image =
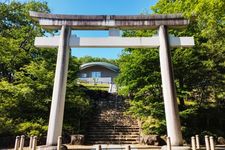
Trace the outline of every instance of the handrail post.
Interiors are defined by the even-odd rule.
[[[20,136],[16,136],[15,144],[14,149],[14,150],[18,150],[20,145]]]
[[[213,136],[210,136],[210,148],[211,150],[215,150],[215,148]]]
[[[191,144],[192,150],[196,150],[196,144],[195,137],[193,135],[191,138]]]
[[[167,137],[167,150],[171,150],[171,142],[170,137]]]
[[[205,137],[205,144],[206,150],[210,150],[209,138],[207,134]]]
[[[57,146],[57,150],[61,150],[62,142],[62,136],[60,136],[58,137]]]
[[[200,149],[200,146],[199,135],[195,135],[196,141],[196,149]]]
[[[33,140],[33,136],[30,136],[29,149],[32,149]]]
[[[19,150],[23,150],[25,137],[23,134],[20,139],[20,145]]]
[[[34,136],[33,139],[32,150],[36,150],[37,144],[37,136]]]

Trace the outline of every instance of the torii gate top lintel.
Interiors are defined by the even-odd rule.
[[[44,28],[53,29],[61,29],[61,26],[65,25],[77,30],[108,30],[113,28],[114,29],[153,29],[157,28],[161,25],[165,25],[170,27],[173,28],[179,28],[187,26],[189,24],[189,20],[185,19],[182,15],[183,14],[165,14],[143,15],[72,15],[52,14],[42,13],[31,11],[30,10],[30,15],[33,19],[38,20],[40,25]]]

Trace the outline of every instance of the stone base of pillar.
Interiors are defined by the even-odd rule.
[[[188,146],[171,146],[171,150],[190,150],[192,149]],[[165,146],[167,145],[163,146],[162,145],[161,150],[167,150],[167,146]]]
[[[51,146],[43,145],[45,146],[40,146],[36,149],[41,150],[57,150],[57,146]],[[68,150],[68,148],[64,145],[62,145],[61,148],[61,150]]]

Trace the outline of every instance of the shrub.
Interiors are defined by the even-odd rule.
[[[20,123],[18,126],[18,127],[17,131],[21,134],[23,134],[27,136],[36,136],[41,137],[45,135],[46,135],[48,126],[41,124],[37,122],[22,122],[24,123]]]
[[[2,117],[0,117],[0,135],[9,135],[14,133],[15,126],[12,120],[8,118]]]

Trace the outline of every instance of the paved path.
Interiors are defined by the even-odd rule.
[[[66,145],[69,150],[96,150],[97,145]],[[162,148],[159,146],[155,146],[139,145],[130,145],[132,150],[159,150]],[[127,145],[103,145],[105,144],[101,145],[103,149],[104,150],[124,150]],[[215,150],[225,150],[225,145],[216,145],[216,146]],[[31,150],[27,147],[23,147],[25,148],[22,150]],[[12,149],[0,149],[1,150],[14,150]],[[205,150],[205,147],[202,147],[201,150]]]
[[[67,149],[80,150],[94,150],[96,149],[98,145],[92,145],[88,146],[80,145],[65,145],[69,148]],[[159,150],[162,148],[159,146],[154,146],[138,145],[130,145],[132,150],[139,150],[143,149],[144,150]],[[109,144],[111,145],[102,144],[101,146],[103,150],[124,150],[127,145],[113,145]]]

